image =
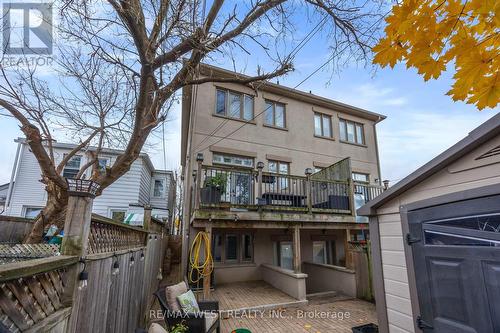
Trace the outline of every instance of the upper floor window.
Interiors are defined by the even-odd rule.
[[[281,128],[286,128],[285,111],[285,106],[284,104],[266,100],[265,104],[265,111],[264,124],[266,125],[273,126]]]
[[[250,95],[245,94],[221,89],[216,89],[216,109],[215,111],[217,115],[220,115],[233,118],[246,120],[251,121],[254,117],[254,97]]]
[[[315,127],[314,128],[315,134],[316,136],[327,137],[331,138],[332,136],[331,123],[331,116],[323,114],[318,113],[314,113],[314,123]]]
[[[340,135],[340,139],[343,141],[359,144],[365,144],[364,131],[363,124],[351,121],[340,119],[339,125]]]
[[[254,162],[253,158],[241,156],[233,155],[229,155],[214,153],[213,156],[213,163],[223,164],[236,166],[253,167]]]
[[[41,212],[42,208],[40,207],[33,207],[29,206],[24,208],[24,217],[27,218],[36,218],[39,213]]]
[[[364,173],[353,172],[352,175],[352,179],[355,181],[359,182],[363,182],[368,183],[369,181],[369,175]]]
[[[163,198],[165,195],[165,179],[154,179],[153,190],[153,197],[158,198]]]
[[[98,164],[97,166],[99,174],[105,174],[106,170],[107,169],[105,168],[109,166],[109,158],[98,158]]]
[[[270,160],[268,163],[268,169],[270,173],[283,174],[289,174],[289,164],[288,162],[274,161]]]
[[[75,178],[77,175],[80,169],[81,162],[82,156],[78,155],[74,155],[66,164],[63,170],[63,177],[68,178]]]

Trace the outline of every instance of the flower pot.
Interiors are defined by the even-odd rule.
[[[203,188],[202,188],[200,192],[200,199],[202,204],[210,204],[214,205],[215,204],[219,204],[221,201],[221,197],[222,193],[220,189],[214,186],[207,186]]]

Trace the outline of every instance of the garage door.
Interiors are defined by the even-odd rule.
[[[417,319],[418,325],[424,332],[457,333],[464,332],[500,332],[500,195],[449,203],[408,212],[409,233],[406,240],[412,247],[413,259],[418,297],[421,313]]]

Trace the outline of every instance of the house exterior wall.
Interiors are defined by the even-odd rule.
[[[111,210],[116,209],[128,210],[129,204],[148,204],[150,200],[152,170],[145,161],[142,156],[132,163],[130,170],[103,191],[101,195],[94,200],[93,207],[93,212],[104,216],[111,217]],[[30,152],[29,147],[25,144],[21,143],[21,150],[14,184],[12,188],[11,200],[6,215],[19,216],[24,216],[26,207],[43,207],[47,199],[47,195],[44,189],[44,185],[38,180],[41,178],[41,172],[37,161],[34,155]],[[154,203],[156,207],[166,209],[168,206],[168,188],[171,177],[166,176],[167,194],[163,200],[159,200]],[[54,157],[57,164],[63,159],[65,153],[71,150],[64,148],[54,148]],[[108,165],[112,165],[117,157],[115,154],[101,154],[100,157],[109,159]],[[81,165],[84,165],[88,160],[88,155],[82,152],[82,158]]]
[[[254,157],[254,162],[261,161],[265,163],[266,172],[268,159],[290,160],[290,175],[304,175],[305,168],[311,168],[315,165],[330,165],[347,157],[351,157],[353,171],[370,174],[370,180],[373,184],[379,177],[374,121],[306,103],[291,98],[265,92],[261,92],[256,96],[252,90],[245,86],[234,84],[221,84],[205,83],[197,87],[196,100],[192,102],[194,119],[191,135],[192,141],[189,153],[191,157],[190,170],[196,169],[195,155],[201,151],[204,155],[204,164],[212,164],[212,154],[217,151]],[[243,122],[214,115],[215,111],[216,87],[254,95],[254,114],[256,118],[254,122],[244,125],[241,129],[237,129],[242,126]],[[364,124],[366,146],[362,146],[341,142],[339,136],[339,118],[350,120]],[[256,116],[265,109],[265,100],[278,101],[285,104],[286,129],[279,129],[264,125],[263,115]],[[329,139],[314,136],[314,112],[326,113],[332,117],[333,138]],[[221,123],[225,123],[214,135],[210,135]],[[189,187],[192,182],[192,177],[186,177]],[[237,130],[233,135],[229,134]]]
[[[421,200],[448,194],[500,183],[500,155],[478,160],[476,158],[493,148],[500,145],[500,137],[497,136],[438,172],[419,184],[378,208],[376,214],[378,219],[382,265],[389,332],[415,332],[414,324],[417,314],[412,313],[410,290],[408,281],[409,277],[406,267],[404,238],[400,213],[400,207]]]

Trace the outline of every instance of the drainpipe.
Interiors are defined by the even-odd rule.
[[[6,215],[9,209],[9,214],[10,212],[10,200],[12,192],[14,181],[15,174],[17,173],[18,161],[20,153],[21,144],[23,143],[19,142],[18,141],[18,145],[15,157],[15,159],[13,167],[9,185],[7,194],[6,198],[5,209]]]
[[[381,117],[379,116],[377,121],[375,122],[373,126],[374,130],[374,134],[376,153],[377,160],[378,176],[378,183],[381,187],[382,183],[381,173],[380,160],[378,144],[377,132],[376,125],[378,123],[381,121]]]

